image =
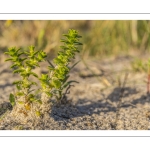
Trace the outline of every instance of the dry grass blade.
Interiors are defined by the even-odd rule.
[[[119,101],[117,106],[116,115],[114,127],[116,130],[117,126],[117,120],[118,122],[120,107],[121,109],[122,99],[124,94],[126,83],[127,83],[128,73],[126,73],[124,77],[124,80],[122,85],[121,87],[121,82],[119,79],[119,87],[121,88],[119,97]]]
[[[103,83],[106,87],[110,87],[111,85],[111,84],[106,78],[102,76],[101,78],[99,74],[98,76],[93,72],[92,68],[91,70],[90,68],[87,64],[83,58],[82,60],[83,64],[85,65],[88,70],[92,73],[93,77],[94,77],[99,81]],[[104,71],[102,70],[101,70],[102,72]]]

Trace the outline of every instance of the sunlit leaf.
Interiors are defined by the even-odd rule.
[[[16,105],[15,104],[15,96],[11,93],[10,92],[9,99],[9,100],[12,106]]]
[[[27,104],[24,105],[25,109],[27,110],[31,110],[31,105],[27,103]]]
[[[18,101],[18,103],[22,105],[23,104],[25,103],[22,101]]]
[[[35,112],[38,117],[42,116],[41,115],[40,111],[37,111]]]
[[[16,95],[19,96],[24,96],[24,93],[22,92],[17,92]]]

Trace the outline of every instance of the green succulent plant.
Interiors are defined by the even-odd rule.
[[[6,61],[10,61],[13,63],[10,68],[13,69],[13,73],[15,74],[16,73],[20,75],[20,80],[18,80],[12,83],[16,85],[17,90],[14,94],[10,93],[10,95],[9,99],[12,106],[14,106],[17,102],[24,105],[25,110],[29,110],[33,109],[31,107],[34,102],[39,102],[37,103],[42,104],[42,100],[40,99],[38,95],[40,95],[44,93],[50,98],[54,97],[56,100],[56,102],[61,103],[66,97],[66,93],[67,95],[68,91],[72,85],[73,82],[78,82],[73,80],[68,81],[70,74],[69,76],[70,70],[78,63],[77,61],[74,65],[70,66],[70,62],[75,58],[76,53],[80,52],[78,48],[79,45],[83,45],[79,41],[80,36],[76,30],[70,29],[68,32],[68,34],[64,34],[65,39],[60,40],[65,44],[60,48],[63,49],[59,51],[57,57],[53,59],[51,63],[48,59],[47,61],[49,64],[48,69],[48,73],[44,74],[41,74],[41,76],[38,76],[34,71],[35,68],[40,67],[39,63],[43,61],[46,61],[47,54],[42,50],[38,51],[37,49],[36,51],[34,46],[30,46],[28,50],[26,51],[21,50],[23,49],[18,49],[15,47],[9,48],[7,52],[4,54],[8,54],[10,58],[6,59]],[[38,84],[39,83],[33,81],[30,77],[38,79],[39,82],[41,86],[42,87],[36,90],[33,90],[33,86],[37,86]],[[40,112],[36,111],[36,114],[40,115]]]
[[[60,48],[63,49],[59,51],[57,57],[53,59],[52,63],[48,61],[49,62],[49,66],[48,68],[49,72],[49,76],[46,74],[42,74],[40,80],[42,84],[42,91],[44,92],[50,97],[54,96],[56,98],[57,102],[61,102],[65,97],[68,91],[71,86],[71,83],[76,82],[78,82],[73,80],[69,81],[68,82],[69,77],[69,73],[70,71],[78,62],[74,64],[74,65],[70,67],[69,65],[72,59],[75,59],[75,54],[79,52],[80,52],[78,48],[79,45],[81,45],[83,44],[79,42],[79,38],[81,38],[81,37],[76,30],[71,30],[71,28],[68,32],[68,34],[64,34],[65,39],[62,39],[61,42],[65,44]]]
[[[10,56],[10,58],[5,60],[8,61],[12,61],[13,63],[14,64],[9,67],[13,69],[13,73],[16,73],[20,75],[21,79],[12,83],[15,84],[17,89],[17,92],[14,94],[11,93],[9,98],[11,103],[13,107],[14,106],[16,101],[14,100],[18,100],[18,102],[24,104],[24,105],[26,109],[30,109],[30,104],[34,102],[37,102],[42,103],[41,100],[37,99],[36,95],[33,92],[33,91],[32,87],[37,85],[38,84],[30,79],[31,76],[37,78],[38,78],[38,75],[32,70],[36,68],[36,67],[40,67],[39,64],[42,60],[43,62],[46,56],[47,56],[45,52],[41,50],[42,51],[36,51],[34,47],[35,46],[30,46],[28,51],[23,51],[14,47],[8,49],[8,52],[4,52]],[[20,98],[20,97],[23,97],[21,101]]]

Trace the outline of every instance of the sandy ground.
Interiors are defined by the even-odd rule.
[[[60,106],[54,106],[50,104],[49,110],[47,112],[43,117],[37,120],[31,118],[31,119],[25,122],[18,120],[12,115],[13,109],[9,103],[9,94],[16,89],[12,84],[18,77],[17,75],[13,75],[11,70],[9,69],[10,63],[4,61],[4,57],[1,53],[0,62],[0,130],[20,130],[18,129],[26,130],[149,130],[150,107],[150,103],[149,96],[146,92],[146,81],[147,77],[146,73],[136,73],[132,71],[130,63],[133,58],[128,56],[109,59],[100,61],[101,60],[86,60],[86,64],[82,61],[72,70],[70,78],[79,82],[79,84],[75,84],[75,86],[71,88],[70,93],[68,97],[69,102]],[[35,70],[39,73],[45,72],[45,65],[43,62],[41,70]]]

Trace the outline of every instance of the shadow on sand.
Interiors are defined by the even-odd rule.
[[[115,112],[117,111],[117,107],[120,100],[120,94],[121,90],[120,87],[116,87],[118,88],[114,88],[114,90],[107,96],[103,95],[104,98],[101,99],[95,102],[89,100],[83,99],[79,99],[75,105],[69,104],[71,105],[58,106],[57,108],[56,106],[52,107],[51,116],[52,117],[57,121],[66,120],[71,119],[77,117],[81,117],[85,115],[99,114],[101,112],[107,113],[108,112]],[[129,108],[134,107],[134,105],[140,104],[144,104],[148,102],[149,102],[150,96],[150,95],[144,94],[139,98],[137,99],[131,99],[129,104],[127,103],[122,102],[121,104],[121,108],[126,107],[126,108],[131,107]],[[138,94],[138,92],[135,88],[125,87],[124,90],[123,98],[130,96],[134,94]],[[113,105],[114,103],[115,105],[115,106]]]

